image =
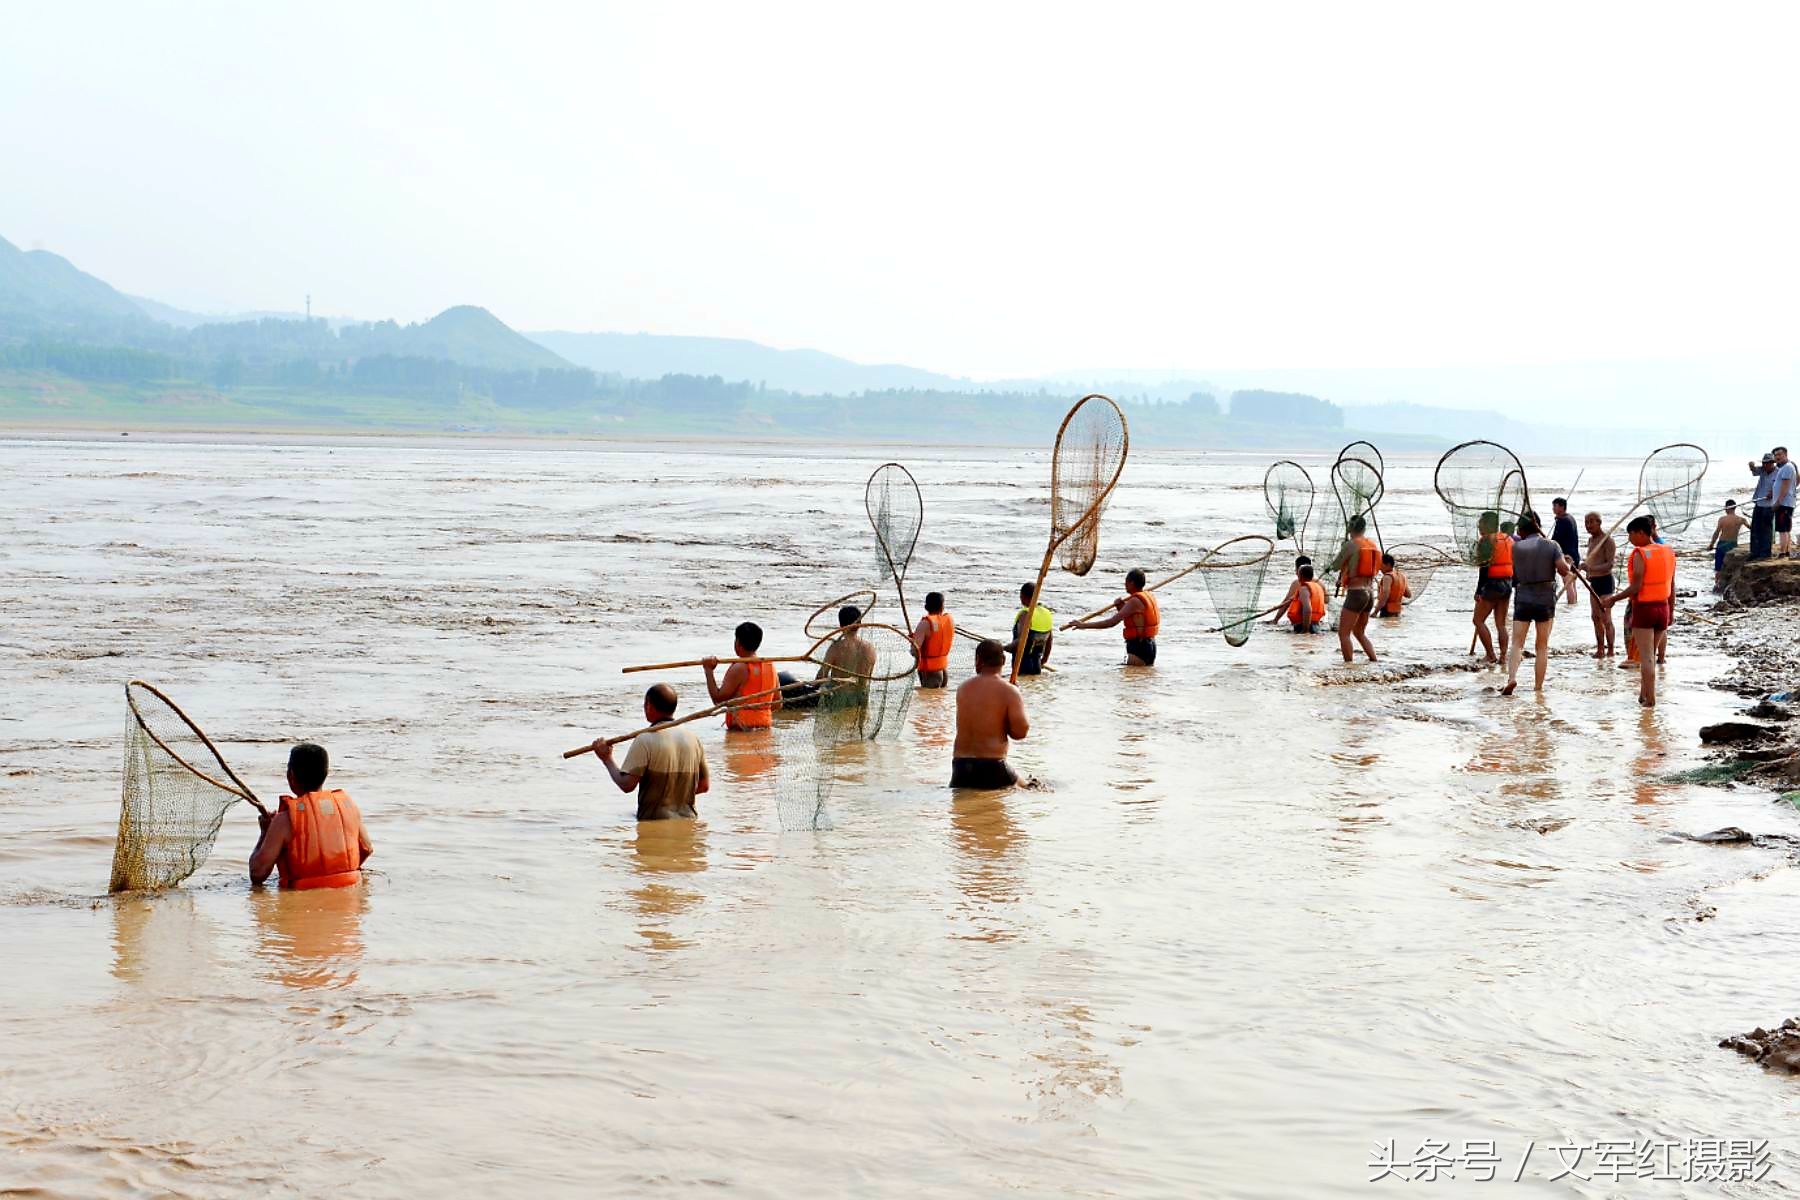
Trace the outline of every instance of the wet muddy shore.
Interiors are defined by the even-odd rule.
[[[1750,564],[1740,552],[1727,561],[1720,601],[1704,614],[1688,612],[1682,626],[1714,641],[1733,666],[1711,686],[1746,698],[1740,718],[1705,726],[1698,733],[1719,767],[1718,781],[1742,780],[1785,792],[1800,788],[1800,690],[1800,560],[1765,560]]]

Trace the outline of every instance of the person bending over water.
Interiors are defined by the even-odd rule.
[[[1016,785],[1019,780],[1006,760],[1010,742],[1027,738],[1029,726],[1020,690],[1000,676],[1006,661],[1005,648],[990,638],[979,643],[975,651],[976,674],[959,686],[956,695],[956,726],[950,786],[954,788],[997,789]]]
[[[345,791],[323,789],[330,763],[326,749],[314,743],[302,743],[291,748],[286,781],[293,794],[281,796],[276,814],[259,814],[261,834],[247,866],[252,885],[263,885],[272,871],[279,867],[279,886],[284,889],[340,888],[361,882],[361,866],[374,851],[364,827],[359,808]]]
[[[1070,623],[1064,628],[1085,629],[1103,629],[1122,624],[1127,665],[1151,666],[1155,663],[1157,651],[1156,638],[1160,628],[1160,614],[1156,599],[1145,587],[1146,575],[1142,568],[1132,568],[1125,577],[1126,596],[1113,601],[1115,612],[1108,617]]]
[[[1391,553],[1384,553],[1382,557],[1383,572],[1377,596],[1376,616],[1386,618],[1395,618],[1401,615],[1405,603],[1412,595],[1407,579]]]
[[[954,619],[944,610],[945,599],[942,593],[934,591],[925,596],[925,613],[913,632],[912,639],[918,654],[918,682],[920,688],[941,689],[947,686],[948,671],[955,635]]]
[[[1327,571],[1341,571],[1340,578],[1346,592],[1339,618],[1338,634],[1342,656],[1346,663],[1353,662],[1352,638],[1361,645],[1369,661],[1378,661],[1367,635],[1367,624],[1375,603],[1373,586],[1381,564],[1381,553],[1376,544],[1365,536],[1366,522],[1362,516],[1351,517],[1347,527],[1348,539]]]
[[[1285,619],[1289,622],[1293,633],[1315,633],[1326,617],[1327,597],[1323,585],[1316,581],[1310,561],[1302,558],[1296,568],[1296,577],[1284,599],[1284,607],[1279,607],[1268,623],[1275,624]]]
[[[1549,643],[1557,602],[1559,575],[1565,586],[1572,575],[1561,545],[1543,537],[1534,514],[1526,513],[1517,524],[1521,539],[1512,548],[1515,586],[1511,640],[1507,658],[1507,681],[1500,694],[1510,696],[1516,688],[1516,676],[1524,650],[1524,641],[1531,625],[1536,624],[1534,670],[1534,690],[1543,691],[1549,659]]]
[[[1628,587],[1605,598],[1608,606],[1623,600],[1631,601],[1630,635],[1637,648],[1640,670],[1639,703],[1645,707],[1655,707],[1655,675],[1658,641],[1665,636],[1672,614],[1676,560],[1674,550],[1654,542],[1654,525],[1651,517],[1639,516],[1627,525],[1628,538],[1634,548],[1628,560]]]
[[[698,738],[685,726],[663,728],[676,714],[679,696],[668,684],[657,684],[648,689],[643,700],[644,716],[655,728],[633,739],[622,766],[613,762],[613,747],[602,737],[595,740],[591,747],[621,792],[637,792],[637,820],[650,820],[696,817],[695,798],[709,791],[710,779],[704,750]]]
[[[1508,646],[1507,616],[1511,600],[1513,581],[1512,538],[1501,522],[1497,511],[1482,512],[1478,520],[1479,537],[1473,554],[1479,569],[1475,596],[1473,622],[1488,663],[1498,664],[1506,654]],[[1491,638],[1486,622],[1491,614],[1493,621],[1493,634]]]

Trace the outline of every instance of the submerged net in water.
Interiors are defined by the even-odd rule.
[[[1441,569],[1458,563],[1458,558],[1441,548],[1421,543],[1404,543],[1388,547],[1387,552],[1394,557],[1396,566],[1405,578],[1411,595],[1407,603],[1415,602],[1423,597],[1432,580]]]
[[[828,826],[827,803],[851,744],[897,736],[916,684],[915,663],[910,640],[893,626],[862,624],[845,627],[832,643],[810,716],[784,722],[777,739],[781,757],[777,777],[778,815],[783,829],[814,829]]]
[[[1434,473],[1434,488],[1447,508],[1457,554],[1465,564],[1483,566],[1490,551],[1484,539],[1484,523],[1490,530],[1514,525],[1529,508],[1530,500],[1525,475],[1518,458],[1507,448],[1491,441],[1475,440],[1454,447],[1440,458]]]
[[[1264,485],[1265,502],[1275,522],[1275,536],[1277,540],[1293,540],[1301,553],[1305,553],[1306,535],[1317,491],[1309,474],[1295,462],[1283,460],[1271,465],[1265,474]]]
[[[1235,647],[1245,645],[1256,626],[1255,618],[1262,610],[1260,600],[1266,573],[1274,551],[1273,541],[1259,534],[1233,539],[1217,547],[1198,567],[1227,643]]]
[[[1673,535],[1685,531],[1694,521],[1699,505],[1702,480],[1709,466],[1709,457],[1702,448],[1694,444],[1680,443],[1659,448],[1646,458],[1640,471],[1639,498],[1643,507],[1655,518],[1659,535]]]
[[[210,853],[227,810],[241,799],[261,808],[261,804],[224,761],[209,739],[167,696],[149,684],[135,680],[127,684],[128,723],[125,739],[121,808],[109,891],[172,888],[199,868]]]
[[[875,564],[878,578],[892,580],[896,588],[904,620],[910,625],[904,590],[904,579],[922,528],[922,498],[915,479],[903,465],[890,462],[880,465],[870,476],[865,487],[865,510],[875,535]]]
[[[1068,413],[1058,434],[1053,457],[1051,495],[1053,540],[1061,538],[1056,557],[1064,569],[1078,576],[1086,575],[1097,560],[1101,514],[1122,470],[1128,450],[1128,431],[1122,411],[1107,397],[1096,394],[1085,397]]]

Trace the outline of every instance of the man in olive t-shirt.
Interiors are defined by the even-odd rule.
[[[709,774],[702,744],[686,727],[661,727],[673,718],[679,701],[674,689],[665,683],[652,686],[644,697],[645,718],[657,727],[635,738],[622,766],[613,763],[611,744],[602,738],[595,740],[592,748],[621,792],[638,792],[637,818],[643,820],[696,817],[695,797],[710,790]]]

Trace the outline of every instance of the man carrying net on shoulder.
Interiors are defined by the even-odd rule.
[[[1339,572],[1344,589],[1344,601],[1340,612],[1338,632],[1341,652],[1346,664],[1354,661],[1352,638],[1361,645],[1370,663],[1378,660],[1367,634],[1367,624],[1375,605],[1374,585],[1381,566],[1381,552],[1374,542],[1365,536],[1366,520],[1361,516],[1354,516],[1348,521],[1346,542],[1326,572]]]
[[[603,737],[595,739],[592,749],[621,793],[637,792],[637,817],[639,821],[696,817],[695,798],[710,790],[710,776],[702,744],[687,726],[666,727],[678,709],[678,694],[668,684],[655,684],[644,695],[644,716],[653,728],[634,738],[622,766],[613,762],[613,746]]]
[[[960,685],[956,694],[956,727],[950,787],[992,790],[1013,786],[1020,782],[1006,759],[1010,742],[1027,738],[1029,726],[1020,690],[1000,675],[1006,661],[1004,647],[989,638],[978,643],[975,653],[976,674]]]
[[[304,742],[291,748],[286,781],[293,794],[281,796],[277,813],[260,815],[261,835],[248,863],[251,884],[260,885],[279,867],[279,886],[284,889],[342,888],[362,882],[361,866],[374,853],[356,804],[343,790],[323,790],[330,763],[324,747]]]
[[[1127,665],[1154,666],[1157,652],[1156,637],[1160,629],[1160,613],[1154,594],[1146,589],[1147,576],[1141,568],[1132,568],[1125,577],[1126,596],[1113,601],[1115,610],[1110,616],[1071,623],[1073,629],[1103,629],[1123,624]]]
[[[1516,687],[1516,676],[1524,651],[1524,641],[1531,625],[1536,624],[1534,670],[1535,690],[1541,692],[1544,687],[1550,651],[1549,644],[1557,602],[1559,575],[1564,585],[1572,578],[1567,558],[1560,544],[1543,537],[1534,513],[1526,513],[1518,523],[1519,541],[1512,547],[1514,579],[1513,614],[1510,646],[1507,657],[1507,682],[1500,692],[1504,696],[1512,695]]]

